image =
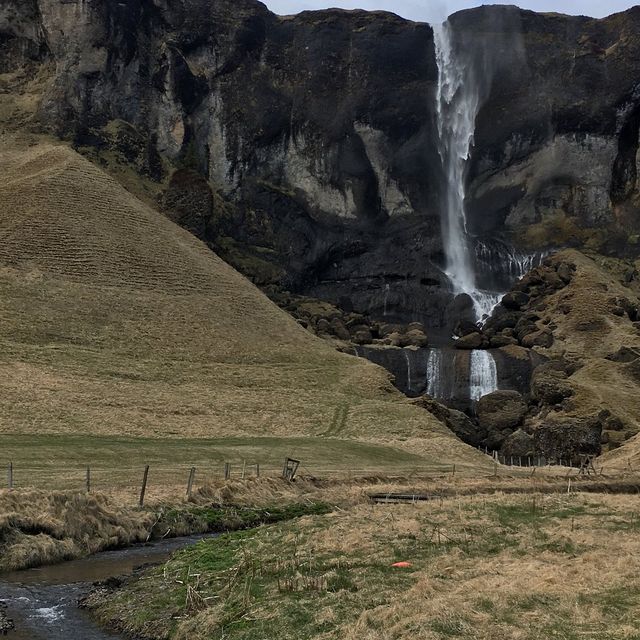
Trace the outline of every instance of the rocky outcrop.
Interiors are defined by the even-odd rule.
[[[444,424],[463,441],[473,446],[479,446],[482,441],[482,430],[464,413],[446,406],[427,395],[423,395],[415,400],[414,404],[426,410],[433,415]]]
[[[432,29],[427,25],[409,22],[388,13],[330,10],[280,18],[255,0],[137,0],[120,4],[93,0],[0,0],[0,71],[10,73],[46,63],[54,75],[40,106],[41,122],[83,149],[92,149],[103,162],[127,162],[166,194],[160,198],[175,220],[198,235],[258,283],[272,283],[391,321],[421,320],[428,328],[446,324],[454,303],[446,275],[440,233],[442,174],[434,109],[437,76]],[[476,270],[487,287],[510,285],[515,263],[531,250],[551,246],[589,243],[604,249],[637,249],[638,205],[637,160],[640,101],[639,8],[601,21],[518,10],[512,7],[488,7],[458,14],[451,19],[458,46],[485,63],[485,102],[480,110],[469,176],[469,228],[476,238]],[[545,346],[550,336],[544,332],[526,342]],[[495,348],[515,338],[501,333],[493,337]],[[517,312],[525,299],[521,295],[507,303]]]
[[[513,431],[521,424],[523,419],[527,412],[527,406],[521,394],[515,391],[496,391],[481,398],[478,403],[476,410],[480,426],[491,431],[500,431],[509,430]]]
[[[565,416],[554,417],[552,416],[537,426],[533,433],[533,437],[536,452],[550,459],[572,461],[577,461],[580,454],[589,454],[596,455],[601,452],[602,425],[598,417],[586,417],[582,418]]]
[[[574,392],[568,379],[569,376],[567,364],[559,361],[552,361],[539,366],[534,370],[531,382],[531,395],[532,399],[546,405],[557,405],[567,398],[572,396]]]
[[[483,434],[482,445],[491,450],[504,450],[504,445],[519,428],[528,412],[527,404],[521,394],[516,391],[496,391],[481,398],[476,407],[476,413],[479,426]],[[508,455],[525,455],[509,453]]]

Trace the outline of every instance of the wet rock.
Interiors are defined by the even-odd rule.
[[[522,291],[512,291],[504,296],[502,299],[502,304],[506,309],[518,311],[525,307],[529,302],[530,298],[528,294]]]
[[[463,320],[458,323],[454,329],[454,335],[460,337],[464,337],[471,334],[478,332],[478,326],[475,322],[468,320]]]
[[[545,357],[535,352],[518,345],[511,344],[500,348],[494,351],[494,355],[498,368],[498,379],[500,387],[513,389],[519,391],[522,395],[530,393],[531,380],[534,369],[547,360]]]
[[[469,295],[465,294],[460,294],[454,298],[454,299],[448,306],[446,310],[446,316],[450,318],[461,319],[460,321],[465,320],[469,322],[475,322],[475,316],[473,301]]]
[[[491,328],[498,332],[502,331],[505,329],[511,329],[515,328],[520,317],[518,313],[508,310],[500,304],[494,311],[493,315],[485,324],[485,328]]]
[[[501,431],[507,429],[512,430],[518,427],[522,422],[527,412],[527,406],[521,394],[516,391],[497,391],[480,398],[476,409],[479,423],[481,427],[490,431]]]
[[[445,406],[429,396],[425,395],[413,401],[416,405],[426,410],[443,423],[459,438],[468,444],[475,446],[479,446],[482,440],[482,432],[478,427],[465,413]]]
[[[462,337],[455,341],[455,346],[457,349],[472,350],[482,348],[484,341],[483,335],[476,331],[476,332],[468,334]]]
[[[510,345],[517,345],[518,343],[516,338],[504,335],[497,335],[490,338],[490,344],[491,348],[498,348]]]

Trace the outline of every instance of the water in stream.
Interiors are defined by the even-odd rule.
[[[13,640],[111,640],[122,637],[101,629],[93,622],[88,614],[77,607],[78,600],[89,591],[93,582],[105,580],[111,577],[130,574],[141,564],[164,562],[174,551],[199,541],[203,535],[163,541],[152,545],[138,546],[122,550],[106,552],[86,558],[57,565],[0,575],[0,599],[8,605],[7,615],[14,620],[16,627],[7,637]]]

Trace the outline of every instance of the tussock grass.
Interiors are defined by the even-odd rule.
[[[35,491],[15,492],[0,492],[0,571],[17,570],[84,556],[109,548],[119,547],[146,540],[154,520],[154,514],[148,510],[135,510],[121,506],[111,498],[100,494],[90,495],[76,493]]]
[[[638,383],[632,367],[627,364],[612,361],[606,358],[623,347],[640,349],[640,333],[627,315],[617,316],[611,312],[612,300],[624,298],[638,304],[637,291],[624,285],[620,280],[620,274],[607,268],[605,259],[595,260],[575,250],[565,250],[553,257],[556,262],[567,261],[577,266],[571,284],[547,298],[545,310],[540,313],[554,326],[555,342],[549,350],[540,349],[545,355],[564,358],[581,366],[569,381],[575,392],[566,414],[580,416],[594,416],[605,408],[623,421],[625,436],[630,436],[640,431],[640,396],[637,392]],[[631,461],[635,466],[638,461],[637,446],[625,444],[622,449],[605,457],[602,462],[609,469],[622,469]]]
[[[102,619],[144,638],[257,640],[261,638],[298,638],[396,640],[416,637],[437,640],[452,638],[494,640],[547,638],[617,640],[637,637],[640,632],[636,612],[640,602],[638,538],[634,532],[622,528],[610,535],[611,523],[636,521],[637,505],[634,497],[601,495],[551,495],[497,496],[468,496],[412,506],[357,505],[349,509],[207,541],[176,554],[169,562],[130,581],[121,591],[96,593],[92,607]],[[410,569],[394,569],[391,564],[399,560],[412,562]]]

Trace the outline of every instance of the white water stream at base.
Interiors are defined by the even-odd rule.
[[[426,371],[426,393],[433,398],[440,399],[444,399],[442,380],[443,382],[442,360],[442,350],[438,349],[430,349],[428,357]]]
[[[494,392],[498,389],[498,380],[496,363],[493,356],[489,351],[483,350],[473,350],[470,356],[470,399],[475,402],[484,396]]]

